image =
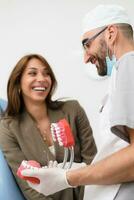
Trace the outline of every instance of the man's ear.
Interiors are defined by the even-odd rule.
[[[110,25],[109,27],[108,25],[107,32],[107,39],[110,45],[113,45],[117,37],[118,31],[118,27],[115,25]]]

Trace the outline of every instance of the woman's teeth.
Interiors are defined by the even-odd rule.
[[[45,91],[47,89],[44,87],[34,87],[33,90],[36,91]]]

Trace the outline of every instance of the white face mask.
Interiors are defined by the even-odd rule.
[[[109,55],[109,50],[107,46],[107,55],[105,59],[106,59],[107,71],[107,75],[110,76],[111,76],[112,71],[115,64],[117,60],[115,54],[115,45],[113,48],[113,54],[111,58]]]
[[[116,59],[115,55],[114,54],[110,60],[109,54],[108,56],[107,54],[106,59],[107,71],[107,75],[110,76],[112,72],[113,67],[115,64],[117,60]]]

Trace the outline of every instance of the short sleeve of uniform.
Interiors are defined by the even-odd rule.
[[[117,71],[115,82],[115,87],[112,92],[111,95],[111,100],[110,117],[110,121],[111,131],[116,134],[116,135],[129,142],[129,138],[125,131],[124,126],[134,129],[134,53],[126,55],[119,61]]]

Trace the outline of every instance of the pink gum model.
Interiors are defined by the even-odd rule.
[[[64,157],[62,169],[63,167],[64,169],[67,162],[68,158],[68,153],[70,150],[70,157],[69,166],[68,164],[67,168],[70,168],[72,165],[74,158],[74,146],[75,144],[72,132],[69,124],[66,120],[67,119],[64,119],[60,120],[60,121],[56,123],[52,123],[51,126],[51,131],[53,139],[53,141],[57,141],[59,144],[59,145],[64,147]]]

